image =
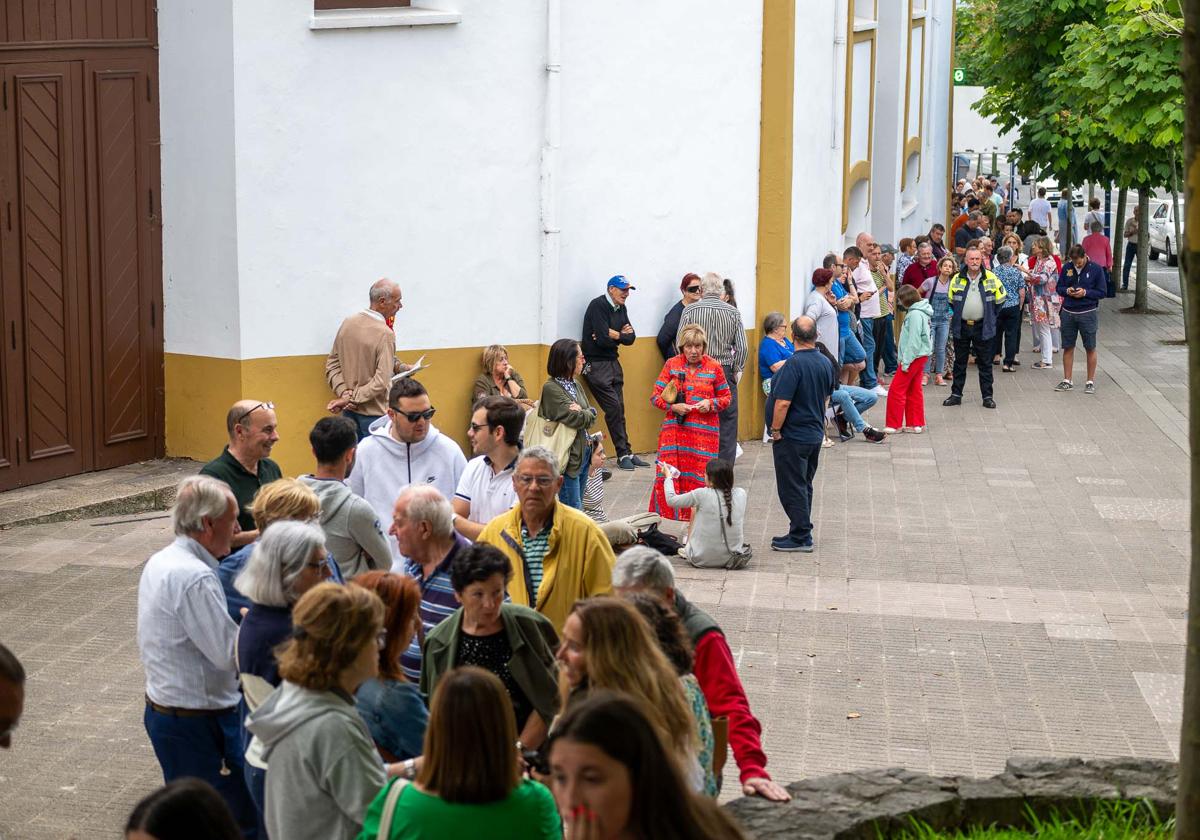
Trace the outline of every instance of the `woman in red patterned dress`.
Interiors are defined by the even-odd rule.
[[[705,353],[707,341],[703,328],[689,323],[680,331],[680,353],[667,360],[656,381],[651,401],[653,405],[666,413],[658,439],[658,459],[680,471],[674,482],[675,493],[681,494],[705,486],[705,469],[708,461],[717,457],[719,446],[719,412],[730,404],[731,393],[720,364]],[[656,478],[648,510],[670,519],[690,520],[691,508],[676,510],[666,503],[662,477],[660,473]]]

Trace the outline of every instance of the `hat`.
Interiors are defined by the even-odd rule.
[[[615,287],[622,290],[636,290],[636,287],[631,285],[627,279],[622,275],[617,275],[610,278],[607,283],[607,287]]]
[[[881,245],[881,253],[886,254],[896,254],[897,250],[891,243]]]

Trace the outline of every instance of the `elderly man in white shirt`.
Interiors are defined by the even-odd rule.
[[[229,553],[233,536],[238,530],[236,501],[228,485],[212,477],[196,475],[181,481],[172,517],[176,540],[150,558],[142,572],[138,593],[137,642],[146,677],[146,703],[143,721],[166,781],[189,776],[204,779],[222,795],[247,837],[257,837],[257,814],[244,783],[242,742],[237,707],[240,698],[235,662],[236,625],[228,614],[226,600],[216,570],[217,558]]]

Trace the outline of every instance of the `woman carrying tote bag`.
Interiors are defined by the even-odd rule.
[[[565,338],[557,340],[551,347],[547,363],[549,378],[543,385],[537,413],[537,417],[558,423],[558,427],[550,437],[565,436],[564,427],[574,432],[565,460],[559,464],[564,480],[559,495],[559,501],[582,511],[582,492],[586,483],[591,451],[587,430],[596,423],[597,411],[590,404],[578,378],[584,365],[584,356],[577,341]],[[558,453],[551,442],[541,439],[540,444]],[[528,438],[523,443],[527,449],[536,442]],[[526,428],[530,432],[530,425],[527,421]]]

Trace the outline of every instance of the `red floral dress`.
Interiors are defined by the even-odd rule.
[[[684,354],[679,354],[667,360],[656,381],[651,401],[654,406],[666,413],[658,440],[658,459],[678,469],[681,474],[674,481],[675,493],[682,494],[704,486],[706,463],[717,456],[719,449],[719,412],[730,404],[731,393],[722,368],[711,356],[703,355],[697,366],[688,365]],[[691,508],[676,510],[666,503],[662,476],[657,474],[648,509],[666,518],[686,521],[690,519]],[[712,410],[708,412],[692,411],[685,415],[678,415],[660,395],[673,379],[680,393],[676,400],[693,406],[707,399],[712,401]]]

